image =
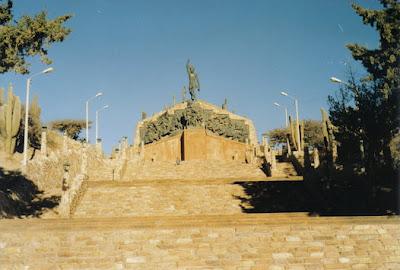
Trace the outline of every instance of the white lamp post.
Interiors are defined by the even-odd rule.
[[[23,166],[27,166],[27,159],[28,141],[29,137],[28,139],[29,113],[29,100],[30,88],[31,82],[33,77],[35,77],[39,75],[46,74],[52,72],[54,69],[51,67],[42,71],[31,76],[27,79],[26,94],[25,111],[25,115],[24,134],[24,138],[23,157]]]
[[[110,106],[106,105],[104,106],[98,110],[96,110],[96,121],[95,126],[96,124],[95,137],[96,142],[97,144],[98,136],[98,118],[99,112],[105,109],[110,108],[108,107]]]
[[[288,112],[287,107],[284,107],[279,104],[280,103],[274,102],[273,104],[278,107],[280,107],[284,108],[285,112],[285,127],[288,127]]]
[[[103,95],[103,93],[102,92],[98,92],[96,95],[90,98],[86,101],[86,143],[89,144],[89,101],[91,101],[91,100]]]
[[[282,90],[281,95],[286,96],[292,99],[293,100],[294,100],[296,112],[296,126],[298,133],[299,131],[299,115],[298,104],[298,100],[294,97],[283,91]],[[298,151],[299,150],[300,152],[300,146],[301,148],[300,141],[300,136],[297,136],[297,143],[299,147]]]

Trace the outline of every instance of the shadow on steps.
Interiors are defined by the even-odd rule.
[[[29,216],[38,217],[43,214],[46,209],[51,209],[55,207],[59,204],[60,198],[59,196],[44,197],[42,192],[38,188],[32,181],[26,178],[18,171],[7,171],[0,167],[0,218],[10,218],[17,217],[21,218]]]
[[[315,183],[310,183],[308,179],[304,181],[282,181],[278,182],[266,181],[250,182],[252,181],[238,181],[233,183],[242,187],[245,194],[244,196],[234,196],[234,198],[240,200],[240,205],[243,213],[271,213],[294,212],[308,212],[310,216],[372,216],[393,215],[394,213],[386,210],[391,208],[396,203],[389,198],[382,202],[377,199],[371,207],[366,202],[366,194],[359,186],[354,184],[352,188],[341,189],[337,187],[331,187],[330,191],[323,193],[317,188]]]

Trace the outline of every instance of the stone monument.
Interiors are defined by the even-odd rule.
[[[196,95],[196,91],[200,91],[200,85],[199,81],[198,76],[193,65],[190,62],[190,60],[188,60],[186,66],[187,71],[189,79],[189,92],[191,97],[191,101],[195,101],[197,99]]]

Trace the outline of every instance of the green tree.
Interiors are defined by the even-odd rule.
[[[38,98],[39,97],[35,96],[32,101],[29,107],[28,126],[28,130],[29,146],[35,149],[40,149],[41,141],[42,124],[41,121],[41,109],[39,105]],[[17,143],[17,150],[22,152],[24,140],[25,116],[25,106],[22,106],[21,119]]]
[[[309,119],[304,120],[304,141],[307,146],[316,147],[321,147],[324,145],[323,140],[322,129],[322,125],[321,121]],[[287,134],[290,132],[288,128],[277,128],[267,132],[267,136],[269,137],[271,146],[274,146],[281,143],[286,143]]]
[[[38,98],[36,95],[33,99],[29,109],[29,140],[31,147],[36,148],[34,149],[39,149],[41,144],[41,135],[42,129],[41,118],[41,109],[38,102]]]
[[[366,77],[359,81],[350,73],[348,84],[341,89],[339,95],[335,97],[329,96],[330,114],[333,124],[339,128],[337,136],[340,146],[339,154],[344,161],[352,163],[357,162],[357,157],[363,154],[361,150],[363,147],[365,155],[365,164],[367,168],[367,173],[376,174],[379,168],[389,168],[393,166],[393,162],[390,147],[390,143],[399,131],[399,95],[400,65],[400,3],[396,0],[381,0],[384,9],[378,10],[369,10],[353,3],[354,11],[363,18],[364,24],[368,24],[376,29],[379,34],[379,46],[375,49],[369,49],[358,44],[347,44],[355,60],[360,60],[368,73]],[[358,151],[359,155],[353,155]]]
[[[55,42],[62,42],[71,31],[63,25],[67,20],[71,18],[71,15],[65,15],[57,17],[53,20],[49,20],[45,11],[40,12],[33,17],[25,15],[21,17],[18,21],[14,19],[12,12],[13,2],[9,0],[4,3],[0,4],[0,73],[5,73],[11,71],[23,74],[29,73],[29,63],[26,62],[26,58],[39,55],[43,63],[50,64],[51,60],[48,56],[48,50],[51,44]]]
[[[369,49],[358,44],[351,44],[347,45],[351,52],[354,59],[361,62],[368,72],[368,79],[378,83],[378,90],[382,92],[385,98],[390,98],[394,91],[399,88],[400,50],[400,2],[397,0],[379,0],[384,8],[381,10],[372,10],[366,9],[358,5],[354,4],[352,6],[356,13],[362,17],[364,24],[368,24],[376,29],[379,34],[379,47],[375,49]]]
[[[56,120],[49,123],[50,128],[60,131],[62,133],[66,133],[68,137],[73,138],[71,139],[78,140],[79,136],[82,130],[86,128],[86,122],[85,120],[65,119],[63,120]],[[90,121],[89,126],[89,128],[91,123]]]

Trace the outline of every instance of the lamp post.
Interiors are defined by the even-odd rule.
[[[52,72],[54,69],[50,67],[46,69],[29,77],[27,80],[26,91],[25,113],[24,135],[23,157],[23,166],[27,166],[27,160],[28,140],[28,136],[29,116],[29,100],[30,88],[31,82],[33,78],[39,75],[46,74]]]
[[[297,132],[300,132],[299,127],[299,115],[298,104],[298,100],[294,97],[283,91],[281,91],[281,95],[286,96],[294,100],[296,113],[296,126]],[[300,136],[297,136],[297,143],[299,147],[299,152],[301,149],[300,140]]]
[[[89,101],[91,101],[91,100],[103,95],[103,93],[102,92],[98,92],[96,95],[90,98],[86,101],[86,143],[89,144]]]
[[[110,106],[106,105],[104,106],[98,110],[96,110],[96,119],[95,123],[96,121],[95,126],[96,124],[95,137],[96,142],[97,144],[98,136],[98,118],[99,112],[105,109],[110,108],[108,107]]]
[[[278,107],[283,107],[285,111],[285,127],[288,128],[288,111],[286,106],[284,107],[279,104],[280,103],[274,102],[273,104]],[[287,146],[288,154],[291,155],[291,150],[289,140],[286,135],[286,142]]]
[[[341,80],[335,77],[330,77],[330,81],[334,83],[344,84],[345,85],[350,86],[348,83]]]
[[[279,103],[275,102],[273,104],[278,107],[280,107],[284,108],[285,112],[285,127],[288,127],[288,112],[287,107],[282,107]]]

